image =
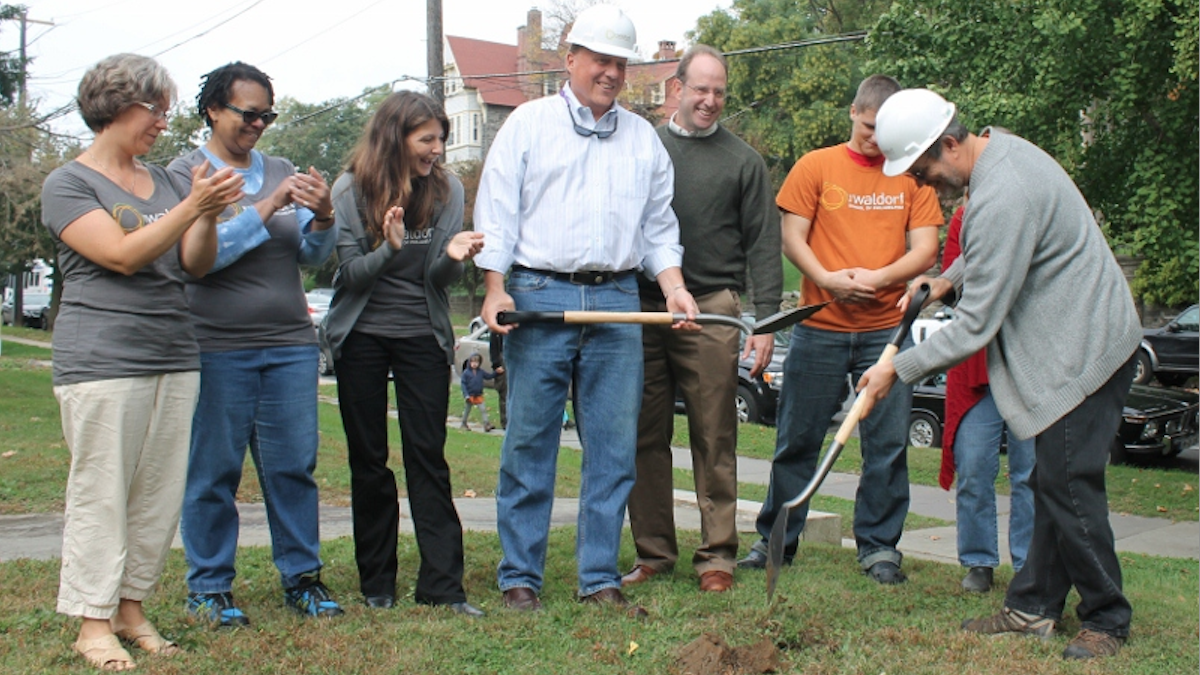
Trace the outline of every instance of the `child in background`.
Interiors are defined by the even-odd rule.
[[[481,369],[482,357],[478,354],[472,354],[463,368],[461,379],[461,386],[464,399],[464,408],[461,425],[462,429],[469,430],[468,421],[472,406],[477,406],[480,411],[485,433],[495,429],[489,421],[487,410],[483,395],[483,381],[494,379],[494,373]]]

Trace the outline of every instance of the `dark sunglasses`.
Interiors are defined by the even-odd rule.
[[[590,129],[579,124],[575,119],[574,114],[571,109],[570,101],[563,95],[564,100],[567,102],[567,109],[573,125],[575,132],[580,135],[586,137],[594,135],[599,139],[606,139],[613,135],[617,130],[617,126],[619,122],[619,115],[614,117],[614,123],[612,129]]]
[[[242,109],[225,102],[224,107],[241,115],[244,123],[248,125],[257,120],[261,120],[266,127],[270,125],[278,118],[279,113],[272,111],[257,112]]]

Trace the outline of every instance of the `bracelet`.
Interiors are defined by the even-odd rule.
[[[328,222],[333,220],[335,216],[335,210],[332,208],[328,215],[322,216],[314,214],[314,220],[318,222]]]

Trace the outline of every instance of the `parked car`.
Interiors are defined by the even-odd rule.
[[[1120,464],[1135,456],[1144,458],[1173,456],[1197,444],[1197,434],[1200,427],[1200,396],[1191,392],[1133,384],[1122,415],[1122,421],[1110,450],[1110,463]],[[914,386],[913,406],[909,421],[909,445],[916,447],[941,447],[944,420],[945,374],[938,374]]]
[[[48,329],[47,313],[49,309],[51,297],[49,293],[27,292],[23,293],[22,304],[23,323],[24,327]],[[0,318],[4,325],[13,325],[15,317],[14,304],[14,298],[11,297],[0,306]]]
[[[326,323],[323,316],[317,327],[318,343],[319,347],[318,368],[318,374],[322,376],[332,375],[334,371],[333,355],[328,340],[326,332]]]
[[[1145,330],[1137,356],[1138,360],[1134,381],[1139,384],[1145,384],[1155,377],[1165,386],[1179,386],[1200,371],[1200,312],[1197,305],[1192,305],[1163,327]]]
[[[334,291],[333,289],[325,288],[317,288],[305,294],[308,307],[308,312],[314,326],[318,326],[322,321],[330,306]]]

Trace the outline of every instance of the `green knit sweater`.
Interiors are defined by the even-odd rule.
[[[675,188],[672,206],[680,222],[680,239],[684,249],[682,269],[688,290],[696,296],[724,289],[733,289],[740,293],[750,292],[757,319],[779,311],[782,286],[781,239],[779,219],[764,161],[754,149],[723,127],[707,137],[682,137],[672,133],[665,124],[657,131],[672,160],[675,174]],[[660,289],[650,281],[641,278],[643,296],[662,300]]]

